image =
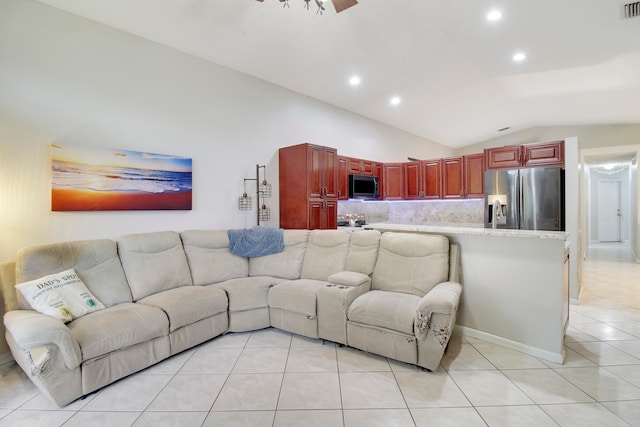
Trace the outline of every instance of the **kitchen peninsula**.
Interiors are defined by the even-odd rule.
[[[460,244],[461,256],[463,292],[459,310],[456,331],[461,335],[479,338],[557,363],[564,362],[563,342],[569,313],[569,256],[568,233],[564,232],[494,229],[479,227],[434,226],[387,223],[372,223],[364,227],[382,231],[396,231],[441,234],[447,236],[451,242]]]

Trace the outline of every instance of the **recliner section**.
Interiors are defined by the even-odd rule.
[[[6,312],[4,320],[7,340],[16,361],[43,393],[60,406],[173,355],[227,332],[240,332],[272,327],[313,338],[318,338],[350,346],[433,370],[437,368],[453,330],[462,287],[459,282],[459,248],[442,236],[398,233],[380,233],[373,230],[284,230],[284,251],[266,256],[250,258],[230,254],[227,230],[188,230],[180,233],[170,231],[127,235],[115,241],[105,239],[44,245],[20,250],[15,262],[0,264],[0,277]],[[87,287],[107,307],[66,324],[34,311],[16,296],[14,285],[73,267]]]

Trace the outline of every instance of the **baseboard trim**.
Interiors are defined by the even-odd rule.
[[[526,354],[559,364],[563,364],[565,359],[565,350],[563,348],[561,353],[556,353],[534,347],[491,334],[463,326],[457,325],[455,327],[455,332],[459,335],[480,339],[495,344],[519,351]]]

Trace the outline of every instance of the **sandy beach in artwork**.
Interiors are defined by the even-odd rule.
[[[192,192],[167,193],[121,192],[104,192],[89,190],[63,189],[52,189],[52,211],[59,211],[126,210],[192,210]]]

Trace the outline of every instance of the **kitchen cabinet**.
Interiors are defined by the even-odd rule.
[[[354,158],[349,158],[349,174],[357,174],[369,176],[374,176],[375,162],[367,160],[360,159]]]
[[[486,170],[496,169],[556,165],[564,166],[564,141],[553,141],[555,142],[508,146],[485,149]]]
[[[441,198],[441,159],[434,160],[416,161],[403,163],[404,183],[405,183],[404,198],[407,200],[414,200],[437,199]]]
[[[338,200],[348,200],[349,196],[348,185],[349,165],[349,158],[344,156],[337,156],[337,164],[338,196]]]
[[[446,158],[442,159],[442,199],[479,198],[484,197],[484,153]]]
[[[403,163],[385,163],[383,166],[383,199],[388,200],[403,200],[404,196],[404,186],[403,167]]]
[[[337,220],[338,176],[338,158],[336,149],[306,143],[279,149],[279,182],[280,204],[280,227],[286,229],[336,228]]]

